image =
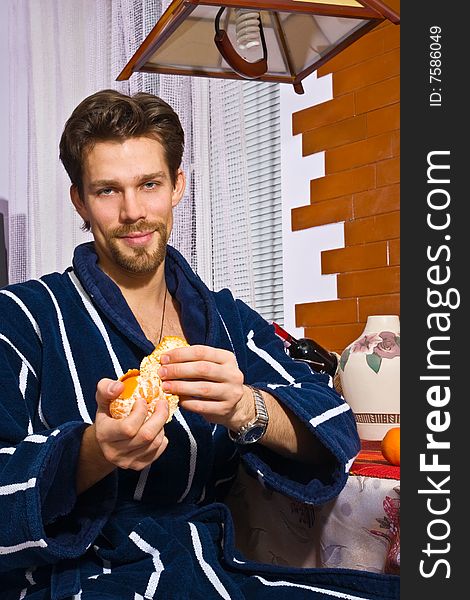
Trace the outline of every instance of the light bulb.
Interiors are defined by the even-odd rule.
[[[239,49],[242,50],[261,45],[260,30],[260,16],[259,12],[250,11],[242,9],[235,9],[236,19],[235,23],[237,44]]]

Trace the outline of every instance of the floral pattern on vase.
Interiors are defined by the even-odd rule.
[[[399,317],[395,315],[370,315],[367,320],[366,326],[360,336],[345,348],[341,355],[338,369],[344,398],[350,405],[355,415],[360,437],[364,440],[381,440],[391,427],[399,425],[400,417],[399,381],[400,377],[400,336]]]
[[[340,362],[340,366],[343,372],[351,353],[360,352],[366,355],[365,359],[370,368],[378,374],[383,358],[391,359],[396,356],[400,356],[400,336],[391,331],[383,331],[377,334],[365,335],[359,339],[346,349],[341,356]]]

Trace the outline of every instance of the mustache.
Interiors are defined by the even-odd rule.
[[[131,224],[125,224],[115,228],[109,232],[109,237],[122,237],[130,234],[137,233],[143,233],[151,231],[156,231],[162,234],[166,234],[166,230],[164,224],[160,221],[148,221],[146,220]]]

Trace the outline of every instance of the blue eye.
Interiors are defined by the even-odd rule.
[[[152,182],[147,182],[144,184],[144,188],[147,189],[152,190],[156,188],[158,184],[156,183],[158,182],[150,181]]]
[[[111,188],[105,188],[100,190],[96,193],[100,196],[108,196],[112,194],[114,190]]]

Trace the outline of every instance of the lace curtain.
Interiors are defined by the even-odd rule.
[[[169,2],[150,0],[22,0],[7,0],[9,28],[9,89],[10,99],[9,152],[10,176],[8,188],[9,218],[9,279],[11,283],[65,269],[70,264],[74,246],[91,238],[80,230],[81,223],[69,200],[69,180],[58,158],[58,144],[64,123],[75,106],[86,96],[100,89],[112,88],[131,93],[142,90],[156,93],[169,102],[180,116],[186,137],[183,165],[188,181],[185,197],[175,212],[175,225],[171,241],[185,256],[193,267],[212,289],[227,287],[254,307],[244,130],[239,126],[243,121],[242,87],[239,82],[183,77],[135,74],[126,82],[116,82],[115,78],[151,29]]]

